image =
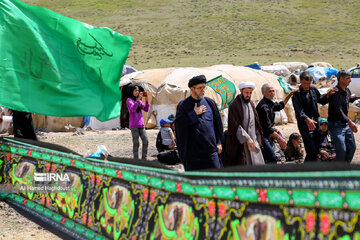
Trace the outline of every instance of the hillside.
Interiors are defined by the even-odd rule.
[[[262,65],[268,65],[277,61],[303,61],[309,64],[316,61],[326,61],[331,63],[337,68],[350,68],[360,61],[360,43],[356,30],[360,21],[360,16],[357,11],[360,7],[360,1],[346,0],[342,1],[330,0],[307,1],[301,0],[228,0],[224,1],[206,0],[101,0],[26,0],[27,3],[45,7],[77,20],[96,26],[106,26],[122,34],[132,36],[134,41],[127,63],[138,69],[179,66],[189,66],[198,67],[216,64],[226,64],[243,65],[257,62]]]

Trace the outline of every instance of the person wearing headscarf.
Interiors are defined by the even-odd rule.
[[[336,153],[335,144],[333,139],[330,133],[330,131],[328,131],[328,121],[326,118],[322,118],[318,120],[319,124],[319,131],[315,132],[314,137],[315,140],[318,146],[319,151],[317,155],[317,160],[324,161],[332,161],[336,159]]]
[[[251,99],[252,92],[255,88],[255,84],[252,82],[244,82],[239,84],[240,93],[229,106],[228,121],[228,130],[226,142],[226,151],[225,155],[224,166],[251,165],[259,165],[264,164],[264,159],[262,154],[261,147],[264,143],[264,139],[261,126],[255,106]]]
[[[130,84],[127,89],[128,91],[128,97],[126,101],[127,106],[129,114],[129,127],[131,131],[133,144],[133,153],[134,159],[139,159],[138,155],[139,147],[139,137],[142,141],[142,160],[146,160],[148,147],[148,140],[146,132],[145,127],[142,111],[149,112],[149,106],[148,97],[146,92],[140,92],[139,87],[134,84]],[[143,96],[145,99],[145,104],[142,102]]]
[[[182,162],[186,171],[190,171],[213,168],[222,168],[222,163],[219,155],[222,151],[223,131],[223,127],[219,111],[214,100],[204,97],[206,84],[206,79],[204,75],[192,77],[189,81],[188,86],[190,89],[190,96],[187,98],[180,101],[177,107],[175,122],[175,132],[178,150]]]

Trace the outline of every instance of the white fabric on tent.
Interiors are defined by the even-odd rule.
[[[314,82],[320,81],[318,80],[322,78],[327,78],[326,72],[325,71],[323,67],[314,67],[310,72],[311,76],[312,75]]]
[[[91,117],[89,126],[94,130],[110,130],[120,128],[120,117],[115,118],[107,121],[102,122],[96,119],[96,117]]]
[[[261,66],[261,70],[268,73],[274,73],[285,76],[289,75],[291,73],[288,68],[283,65],[272,65],[268,66]]]
[[[302,71],[308,68],[308,65],[306,63],[302,62],[276,62],[272,64],[275,65],[282,65],[286,67],[290,72],[295,72],[299,70]]]

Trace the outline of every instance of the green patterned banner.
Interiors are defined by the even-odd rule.
[[[15,208],[21,209],[42,221],[47,222],[68,237],[76,239],[234,239],[273,239],[277,240],[304,239],[345,239],[358,240],[360,236],[360,226],[358,222],[360,211],[360,167],[356,165],[339,165],[332,163],[321,168],[303,165],[224,169],[220,171],[179,173],[168,169],[157,162],[145,162],[128,159],[111,158],[107,163],[100,159],[85,158],[57,146],[40,143],[32,145],[10,139],[0,138],[0,197]],[[37,188],[42,185],[65,189],[54,191]]]
[[[220,95],[222,100],[221,109],[222,110],[229,107],[229,106],[234,99],[236,94],[236,88],[234,84],[229,80],[225,78],[220,75],[220,76],[217,77],[208,81],[207,81],[206,85],[210,87],[217,93]]]

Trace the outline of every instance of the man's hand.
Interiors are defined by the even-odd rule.
[[[222,145],[221,144],[217,144],[217,151],[218,149],[217,153],[220,154],[221,154],[222,150]]]
[[[255,149],[255,145],[252,139],[250,137],[247,141],[247,143],[249,151],[254,151]]]
[[[205,105],[202,105],[198,107],[196,102],[195,105],[194,110],[198,116],[199,115],[200,115],[206,112],[206,110],[207,110]]]
[[[298,87],[297,89],[293,89],[289,94],[290,95],[292,95],[296,92],[300,92],[300,90]]]
[[[286,149],[287,145],[287,144],[285,140],[281,135],[281,134],[278,130],[274,128],[274,131],[271,135],[270,133],[270,137],[274,138],[279,144],[282,150],[283,148],[283,150]]]
[[[299,92],[300,91],[299,88],[298,89],[294,89],[286,96],[284,100],[283,101],[285,106],[287,104],[289,100],[295,92]]]
[[[339,90],[338,89],[337,87],[336,87],[329,89],[326,95],[326,98],[330,98],[328,97],[332,95]]]
[[[176,144],[174,142],[171,146],[170,144],[168,148],[169,148],[169,150],[175,149],[176,148]]]
[[[277,140],[282,150],[283,148],[283,150],[286,149],[287,145],[286,141],[285,140],[285,139],[280,136]]]
[[[307,125],[309,130],[312,131],[316,129],[316,124],[317,122],[309,118],[306,118],[305,121]]]
[[[349,126],[352,131],[352,132],[357,133],[358,129],[356,125],[353,121],[349,120],[348,122]]]
[[[329,154],[325,151],[324,150],[320,150],[320,153],[322,157],[322,160],[324,160],[328,158],[329,158]]]

